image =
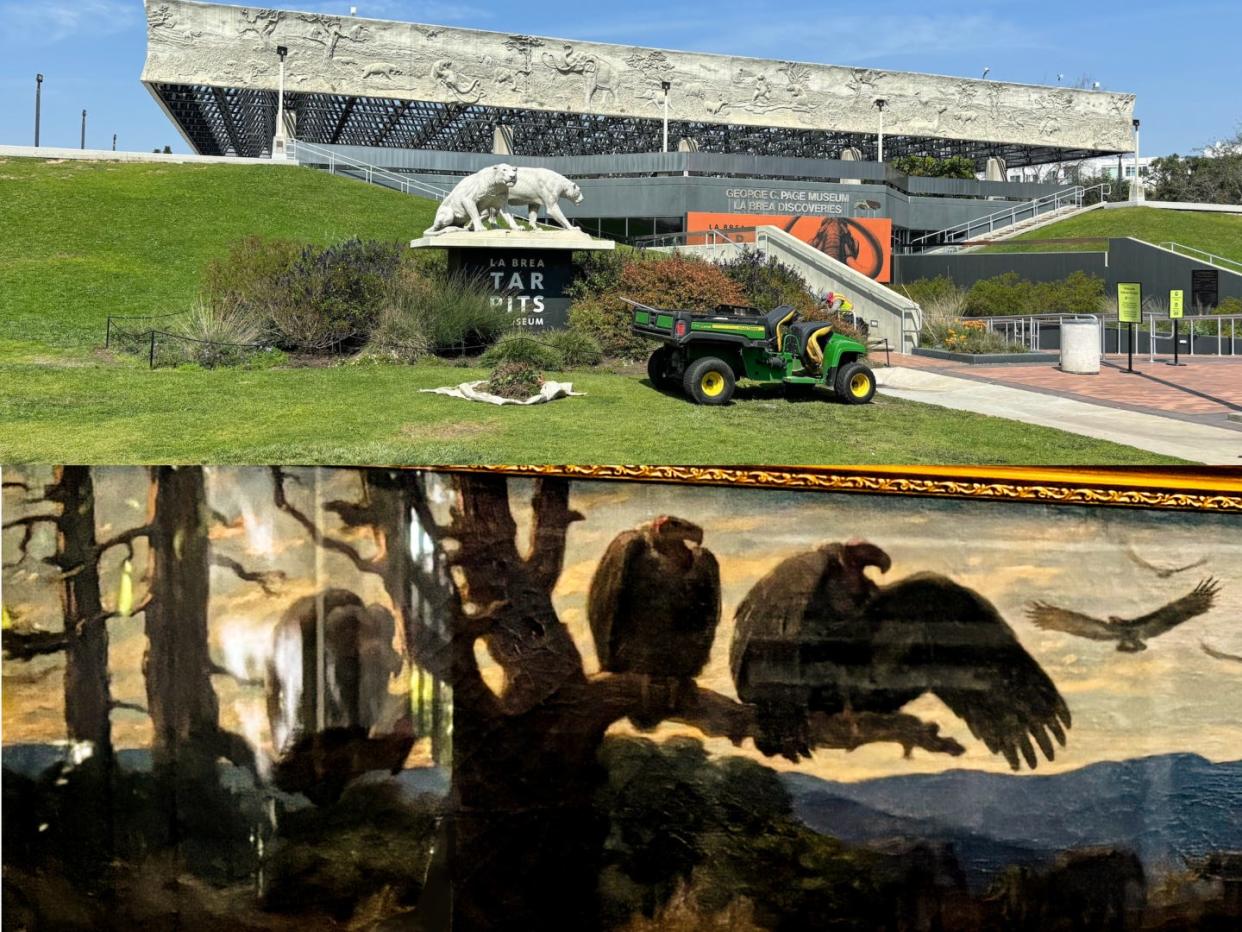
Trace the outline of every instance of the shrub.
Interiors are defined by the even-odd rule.
[[[482,361],[489,366],[496,366],[502,363],[511,362],[525,363],[530,366],[542,369],[557,369],[562,367],[562,358],[560,353],[553,347],[541,340],[525,334],[513,333],[504,336],[494,344],[483,354]]]
[[[214,304],[247,308],[259,316],[266,317],[268,308],[277,295],[278,284],[287,273],[302,251],[302,247],[291,241],[250,236],[233,244],[225,256],[210,261],[204,271],[202,289],[206,300]]]
[[[562,366],[567,369],[583,368],[596,366],[602,362],[603,354],[600,345],[590,334],[572,328],[553,331],[545,336],[545,342],[559,353]]]
[[[901,173],[912,176],[941,177],[964,179],[974,179],[976,175],[975,165],[972,159],[962,156],[953,156],[945,158],[917,155],[907,155],[894,158],[891,163],[894,169]]]
[[[1015,271],[975,282],[967,294],[964,309],[965,316],[991,316],[1054,313],[1099,313],[1104,296],[1104,285],[1101,279],[1079,271],[1061,280],[1037,283],[1022,279]]]
[[[1009,342],[1000,334],[990,331],[984,321],[973,321],[934,320],[926,321],[920,335],[920,345],[971,354],[1027,352],[1027,348],[1022,344]]]
[[[961,297],[964,301],[964,292],[947,274],[930,278],[925,278],[898,285],[890,285],[889,287],[907,296],[926,310],[929,303],[947,297]]]
[[[595,280],[601,290],[577,289],[570,313],[570,323],[573,328],[588,334],[596,340],[605,354],[627,358],[640,358],[650,352],[650,343],[630,332],[631,308],[622,301],[622,297],[652,306],[697,311],[708,311],[721,304],[745,304],[745,292],[740,285],[711,263],[679,255],[657,258],[630,255],[625,257],[614,286],[607,274],[597,274]]]
[[[398,244],[354,239],[328,247],[305,246],[288,269],[277,279],[275,292],[269,297],[268,314],[283,347],[305,352],[346,351],[362,346],[376,325],[391,282],[397,270],[400,252]]]
[[[175,334],[187,338],[179,342],[178,353],[180,357],[207,368],[239,364],[261,335],[262,328],[254,313],[239,303],[228,303],[199,298],[185,315],[176,319],[170,330]]]
[[[510,314],[503,304],[493,301],[494,295],[487,282],[461,273],[428,272],[410,263],[402,267],[389,285],[385,300],[385,312],[411,318],[410,328],[416,326],[424,336],[428,351],[441,354],[461,354],[479,350],[492,343],[511,326]]]
[[[429,353],[429,342],[422,319],[418,316],[407,312],[398,305],[387,303],[381,312],[376,326],[370,338],[359,354],[359,361],[379,362],[412,363]]]
[[[524,400],[539,393],[543,380],[538,369],[526,362],[503,362],[493,370],[488,381],[481,389],[504,398]]]
[[[1238,315],[1242,314],[1242,298],[1231,296],[1227,296],[1219,301],[1218,305],[1210,312],[1219,315]]]
[[[726,275],[742,287],[746,296],[746,303],[761,309],[769,309],[786,304],[792,306],[805,315],[814,311],[820,303],[799,273],[772,256],[766,256],[756,250],[747,248],[732,259],[719,265]]]

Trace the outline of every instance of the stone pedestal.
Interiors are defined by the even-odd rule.
[[[596,239],[583,232],[560,230],[520,231],[493,229],[481,232],[455,231],[414,239],[410,245],[416,249],[438,248],[447,250],[448,269],[483,279],[493,291],[493,304],[507,306],[518,329],[540,331],[566,327],[570,300],[566,292],[573,279],[572,252],[615,249],[614,241]]]

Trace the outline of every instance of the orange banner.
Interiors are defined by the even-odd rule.
[[[888,283],[891,278],[892,221],[888,218],[854,218],[815,216],[786,216],[728,213],[688,212],[686,232],[722,231],[768,225],[779,227],[830,256],[882,283]]]

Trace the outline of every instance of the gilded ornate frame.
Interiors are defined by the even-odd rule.
[[[424,468],[438,472],[488,472],[520,477],[558,476],[584,480],[619,480],[921,496],[1213,512],[1221,514],[1242,514],[1242,468],[1218,467],[1153,469],[1148,467],[1089,468],[1077,467],[1030,467],[902,466],[734,467],[607,465],[503,465],[482,467],[445,466]]]

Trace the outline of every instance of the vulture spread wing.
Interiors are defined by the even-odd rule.
[[[1038,627],[1045,630],[1054,630],[1085,638],[1097,640],[1118,640],[1121,633],[1116,626],[1107,621],[1037,600],[1027,610],[1030,620]]]
[[[609,669],[613,658],[618,631],[615,624],[617,610],[623,603],[623,594],[628,585],[631,566],[647,545],[641,532],[632,530],[619,534],[608,546],[592,578],[588,595],[588,620],[595,643],[601,669]]]
[[[872,674],[879,688],[916,689],[932,692],[966,723],[972,734],[994,753],[1002,754],[1014,770],[1019,769],[1019,754],[1032,769],[1037,763],[1036,744],[1050,761],[1055,756],[1051,737],[1063,745],[1071,713],[1052,680],[1020,644],[1013,632],[991,603],[975,592],[937,574],[918,574],[879,591],[868,608],[875,632],[875,650]]]
[[[1146,615],[1121,623],[1141,638],[1151,638],[1166,632],[1196,616],[1208,612],[1212,606],[1219,588],[1218,582],[1210,577],[1200,582],[1190,593]]]
[[[730,666],[735,683],[739,689],[743,688],[747,650],[755,640],[796,636],[801,627],[804,614],[823,573],[832,557],[831,553],[821,548],[787,558],[770,571],[755,584],[736,610],[735,619],[736,624],[730,649]]]

